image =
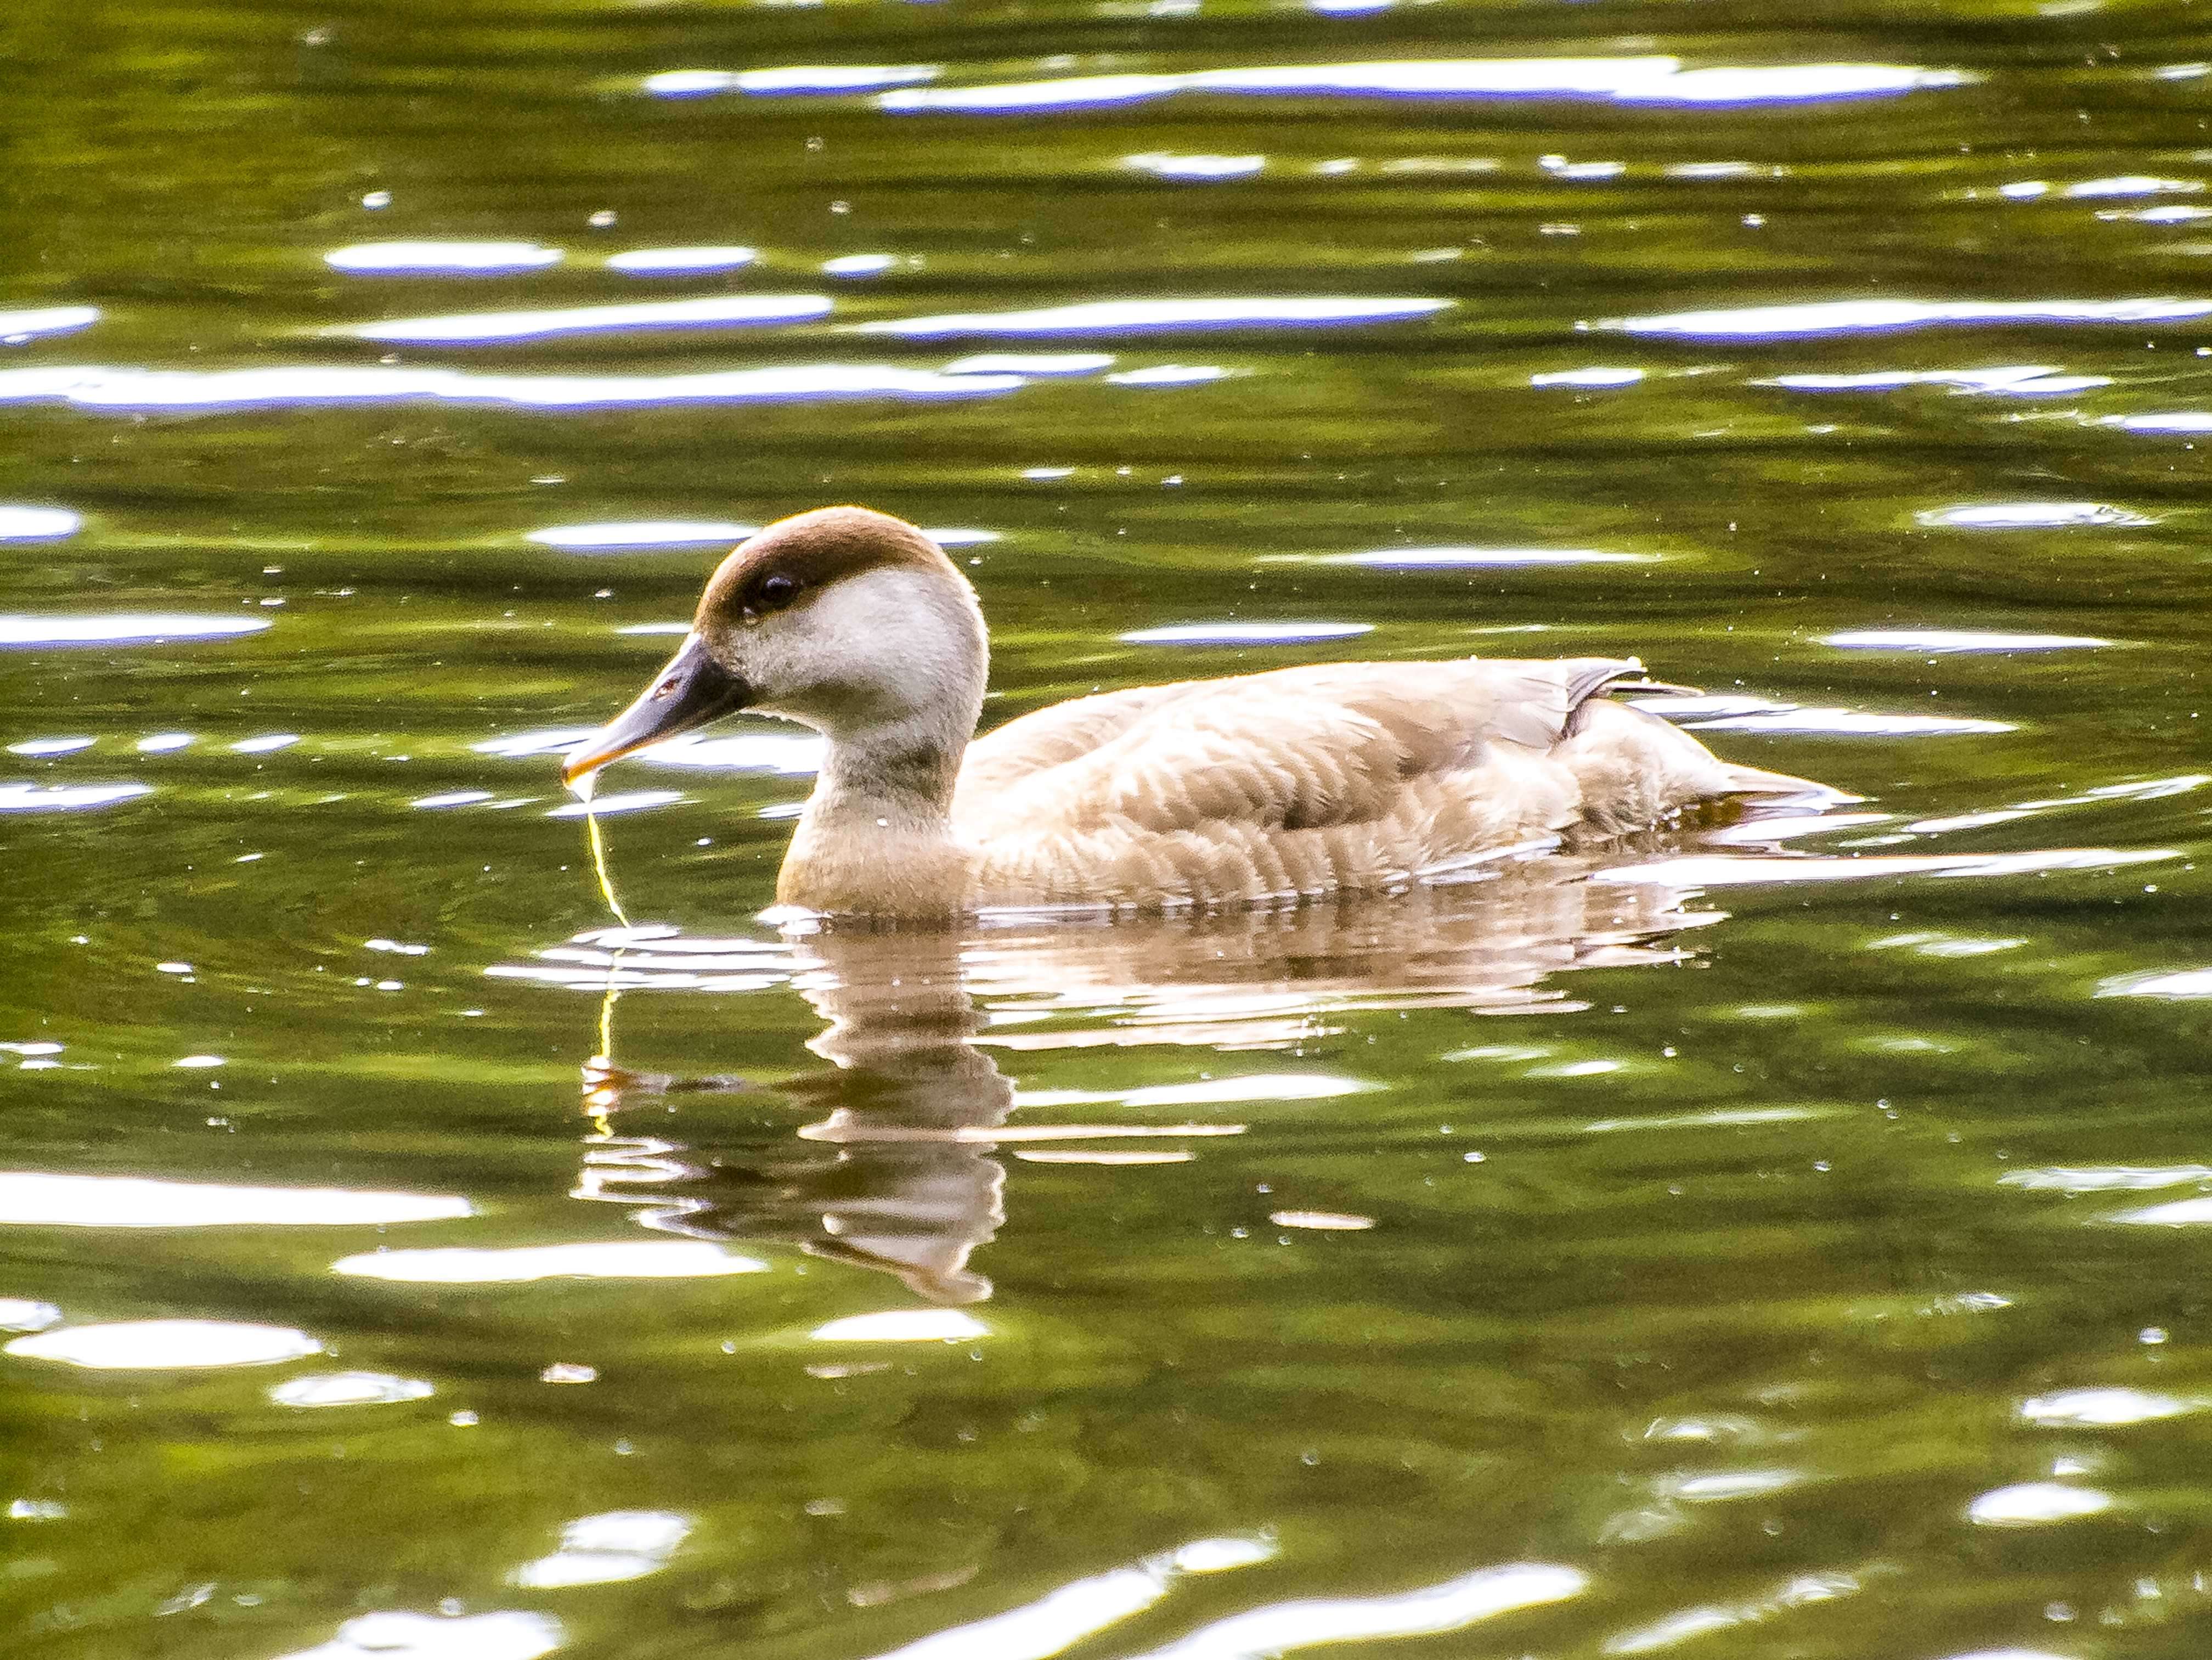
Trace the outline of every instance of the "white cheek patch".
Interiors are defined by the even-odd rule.
[[[986,660],[981,627],[969,596],[942,575],[907,568],[885,566],[842,579],[792,611],[774,614],[739,637],[745,677],[759,690],[761,709],[831,727],[849,720],[892,723],[964,702],[981,677]]]

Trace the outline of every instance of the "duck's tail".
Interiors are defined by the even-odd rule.
[[[1723,765],[1726,781],[1721,794],[1771,800],[1786,798],[1808,807],[1819,809],[1859,801],[1865,798],[1800,776],[1727,762]]]

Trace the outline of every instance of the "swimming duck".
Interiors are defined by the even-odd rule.
[[[1530,843],[1620,836],[1716,800],[1820,793],[1808,781],[1724,762],[1664,721],[1604,696],[1644,676],[1636,659],[1337,663],[1098,693],[1032,712],[975,739],[988,676],[988,632],[972,587],[933,540],[902,519],[849,505],[805,512],[767,526],[725,558],[705,586],[690,635],[635,702],[565,757],[563,780],[572,783],[619,757],[742,708],[781,717],[821,731],[826,756],[781,869],[777,901],[829,915],[939,920],[990,908],[1206,909],[1405,886]]]

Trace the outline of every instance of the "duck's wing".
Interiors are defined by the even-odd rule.
[[[1616,679],[1640,672],[1632,660],[1584,659],[1546,662],[1463,661],[1317,666],[1220,680],[1192,682],[1086,698],[1021,718],[976,744],[963,767],[953,813],[960,831],[975,841],[1108,831],[1166,835],[1221,824],[1267,833],[1355,825],[1399,817],[1425,781],[1482,766],[1506,751],[1530,759],[1547,752],[1565,738],[1577,707]]]
[[[966,753],[958,778],[954,817],[961,817],[968,806],[992,801],[1023,779],[1091,754],[1166,702],[1186,695],[1195,683],[1183,682],[1096,694],[1064,702],[1022,715],[973,740]]]

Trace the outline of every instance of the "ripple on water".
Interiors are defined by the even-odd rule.
[[[137,783],[71,786],[40,786],[25,783],[0,783],[0,813],[80,811],[98,808],[151,794],[152,786]]]
[[[736,91],[757,95],[848,93],[934,81],[943,70],[933,64],[900,65],[805,65],[764,68],[744,71],[689,69],[663,71],[645,77],[643,89],[656,96],[672,98],[696,97]]]
[[[536,1612],[496,1611],[472,1615],[434,1616],[404,1611],[372,1613],[345,1621],[331,1641],[282,1657],[278,1660],[537,1660],[561,1647],[566,1639],[563,1627],[553,1616]]]
[[[1684,69],[1677,57],[1650,56],[1407,60],[1215,69],[1176,74],[1110,74],[950,88],[926,87],[886,92],[878,97],[879,106],[895,112],[1018,112],[1127,104],[1182,93],[1480,99],[1541,97],[1610,99],[1627,103],[1705,105],[1797,102],[1884,95],[1964,85],[1977,78],[1964,71],[1875,64],[1823,64]]]
[[[1529,567],[1626,564],[1656,562],[1661,555],[1577,549],[1455,546],[1431,546],[1374,550],[1362,552],[1312,556],[1315,562],[1340,563],[1391,569],[1504,569]]]
[[[62,1310],[53,1304],[25,1298],[7,1297],[0,1298],[0,1331],[27,1333],[40,1331],[59,1323],[63,1317]]]
[[[1019,376],[945,375],[883,365],[819,364],[671,374],[500,374],[443,368],[332,364],[196,372],[94,367],[0,370],[0,404],[50,403],[118,412],[295,407],[383,403],[421,403],[542,409],[577,409],[699,404],[794,403],[849,398],[933,398],[979,397],[1013,391],[1028,383]]]
[[[0,647],[156,643],[180,640],[228,638],[260,632],[271,626],[270,618],[167,613],[116,613],[100,616],[0,614]]]
[[[97,740],[90,736],[69,736],[23,740],[6,746],[9,752],[27,757],[41,758],[76,752],[92,747]]]
[[[27,309],[0,310],[0,344],[20,344],[35,337],[73,331],[88,326],[100,319],[101,313],[97,307],[88,306],[64,306]]]
[[[1553,1564],[1519,1563],[1476,1571],[1446,1582],[1394,1595],[1303,1600],[1264,1606],[1216,1620],[1165,1646],[1146,1651],[1138,1660],[1244,1660],[1318,1645],[1446,1633],[1505,1613],[1566,1600],[1588,1588],[1589,1577],[1575,1568]]]
[[[732,269],[749,265],[759,256],[757,248],[739,246],[696,246],[632,250],[610,256],[605,263],[610,269],[635,275],[677,275]]]
[[[1882,391],[1915,386],[1946,386],[1961,392],[2009,396],[2045,396],[2090,389],[2112,384],[2107,377],[2062,374],[2051,365],[2025,365],[1972,369],[1884,370],[1844,374],[1814,373],[1787,374],[1749,384],[1803,391]]]
[[[111,1370],[198,1369],[275,1364],[321,1353],[320,1341],[293,1329],[246,1323],[189,1319],[160,1319],[64,1327],[12,1340],[0,1351],[16,1357],[52,1360],[89,1369]]]
[[[668,1511],[627,1511],[585,1517],[568,1524],[562,1530],[559,1551],[515,1568],[509,1578],[514,1584],[539,1589],[629,1581],[661,1570],[692,1529],[688,1517]]]
[[[2100,1513],[2111,1508],[2114,1502],[2111,1494],[2057,1482],[2043,1481],[2013,1485],[1989,1491],[1975,1498],[1966,1508],[1967,1518],[1978,1525],[2000,1527],[2027,1527],[2052,1524]]]
[[[0,503],[0,542],[23,541],[46,541],[65,538],[76,533],[82,525],[82,516],[75,512],[58,508]]]
[[[468,1200],[459,1196],[328,1189],[258,1187],[164,1181],[137,1177],[0,1171],[0,1225],[110,1228],[166,1228],[230,1225],[374,1225],[463,1218],[474,1214]],[[204,1063],[216,1057],[191,1056],[175,1065]]]
[[[730,1253],[709,1241],[627,1241],[507,1248],[457,1248],[381,1250],[347,1256],[332,1264],[332,1271],[343,1275],[414,1283],[461,1285],[516,1284],[555,1278],[663,1279],[711,1277],[768,1271],[765,1262]]]
[[[327,252],[324,261],[335,270],[356,274],[477,275],[511,273],[541,269],[559,264],[564,257],[560,250],[524,241],[392,240],[352,245]]]
[[[855,332],[927,338],[967,334],[1048,335],[1285,326],[1396,321],[1432,316],[1456,303],[1443,298],[1284,297],[1106,301],[1010,312],[954,313],[903,319],[882,319],[854,325]]]
[[[758,532],[760,526],[727,521],[644,520],[599,522],[548,526],[526,532],[526,540],[565,550],[612,551],[741,541]]]
[[[396,1403],[428,1397],[434,1392],[430,1383],[371,1371],[349,1371],[298,1377],[271,1387],[267,1395],[275,1404],[301,1408]]]
[[[1887,650],[1928,654],[1995,653],[2105,648],[2113,642],[2099,637],[1996,631],[1930,629],[1849,629],[1823,636],[1821,643],[1836,648],[1859,650]]]
[[[1129,631],[1117,636],[1124,642],[1146,644],[1212,645],[1289,644],[1356,637],[1373,631],[1373,624],[1349,623],[1243,623],[1226,622],[1174,625]]]
[[[2045,1427],[2110,1427],[2165,1420],[2202,1410],[2206,1402],[2122,1387],[2066,1389],[2023,1401],[2017,1412],[2023,1421]]]
[[[1917,514],[1917,521],[1923,526],[1985,529],[2048,528],[2086,526],[2143,527],[2160,523],[2157,518],[2105,503],[2084,502],[2008,502],[1964,504]]]
[[[1949,325],[2139,324],[2191,320],[2212,313],[2212,300],[2149,298],[2128,300],[2014,301],[1853,300],[1713,310],[1608,319],[1598,326],[1635,334],[1705,338],[1786,338]]]
[[[809,320],[829,315],[833,303],[824,295],[745,295],[714,296],[667,301],[420,317],[337,326],[325,331],[331,336],[402,344],[491,344],[550,337],[567,334],[637,329],[702,327]]]

